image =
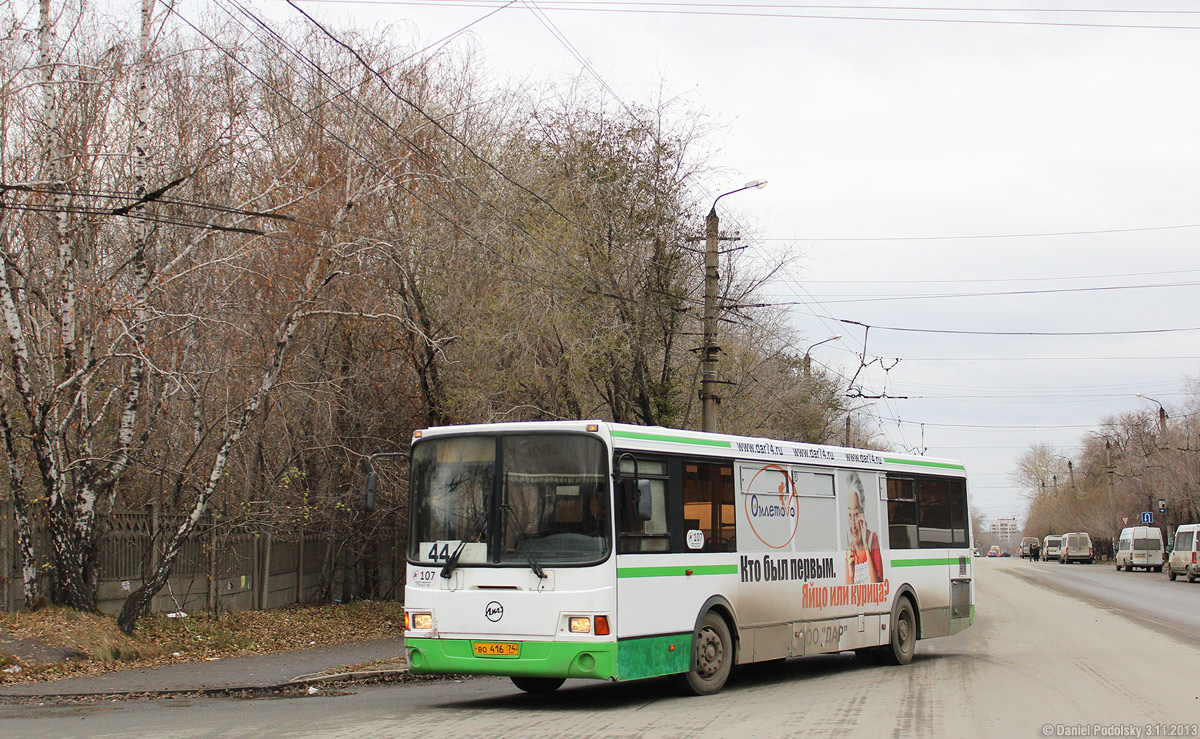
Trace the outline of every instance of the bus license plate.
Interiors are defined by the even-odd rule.
[[[479,656],[519,656],[519,647],[518,643],[500,643],[478,642],[473,644],[474,655]]]

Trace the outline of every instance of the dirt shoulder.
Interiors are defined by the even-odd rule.
[[[32,612],[0,613],[0,685],[96,675],[122,670],[286,652],[349,642],[400,637],[403,630],[403,605],[388,601],[359,601],[347,604],[282,608],[265,611],[241,611],[220,613],[154,614],[141,619],[133,637],[119,633],[114,617],[51,607]]]

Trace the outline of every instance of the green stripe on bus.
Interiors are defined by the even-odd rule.
[[[666,577],[681,577],[690,575],[720,575],[729,574],[736,575],[738,571],[738,565],[734,564],[722,565],[692,566],[693,567],[680,566],[634,567],[618,568],[617,578]]]
[[[920,460],[893,458],[886,458],[883,460],[887,463],[916,466],[921,466],[946,469],[966,470],[964,465],[956,463],[948,463]]]
[[[731,442],[721,440],[657,434],[639,432],[613,431],[612,436],[617,437],[644,440],[708,446],[724,448],[732,448]]]
[[[945,565],[957,565],[961,564],[959,556],[950,558],[934,558],[920,559],[892,560],[890,564],[894,567],[940,566]]]

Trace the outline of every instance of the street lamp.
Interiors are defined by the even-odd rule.
[[[1155,399],[1140,393],[1135,393],[1135,397],[1137,397],[1152,401],[1159,406],[1159,421],[1160,435],[1164,437],[1166,436],[1166,421],[1168,416],[1162,403]]]
[[[811,374],[811,350],[822,344],[842,338],[842,335],[837,334],[810,345],[806,351],[802,361],[802,366],[804,374],[807,376]]]
[[[1071,459],[1061,455],[1056,454],[1052,454],[1052,457],[1066,461],[1069,475],[1070,483],[1072,490],[1076,491],[1075,476],[1073,462]],[[1055,492],[1058,492],[1056,488]]]
[[[717,361],[720,349],[716,342],[719,240],[719,220],[716,210],[716,204],[723,197],[749,189],[760,189],[767,184],[767,180],[756,180],[747,183],[742,187],[723,193],[715,199],[706,219],[705,283],[701,380],[701,423],[703,432],[717,432],[717,407],[720,399],[714,387],[717,382]]]

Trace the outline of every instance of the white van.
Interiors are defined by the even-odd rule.
[[[1166,565],[1168,578],[1173,581],[1179,575],[1186,575],[1188,582],[1193,582],[1200,577],[1200,524],[1189,524],[1179,526],[1175,533],[1174,546]]]
[[[1084,532],[1070,532],[1062,535],[1062,546],[1059,556],[1059,563],[1082,562],[1090,564],[1094,562],[1094,549],[1089,534]]]
[[[1160,573],[1163,568],[1163,544],[1161,530],[1156,527],[1143,526],[1125,527],[1120,533],[1115,560],[1116,569],[1130,571],[1135,568],[1153,569]]]
[[[1041,555],[1042,561],[1048,561],[1052,559],[1058,559],[1061,551],[1062,539],[1062,535],[1049,535],[1044,538]]]

